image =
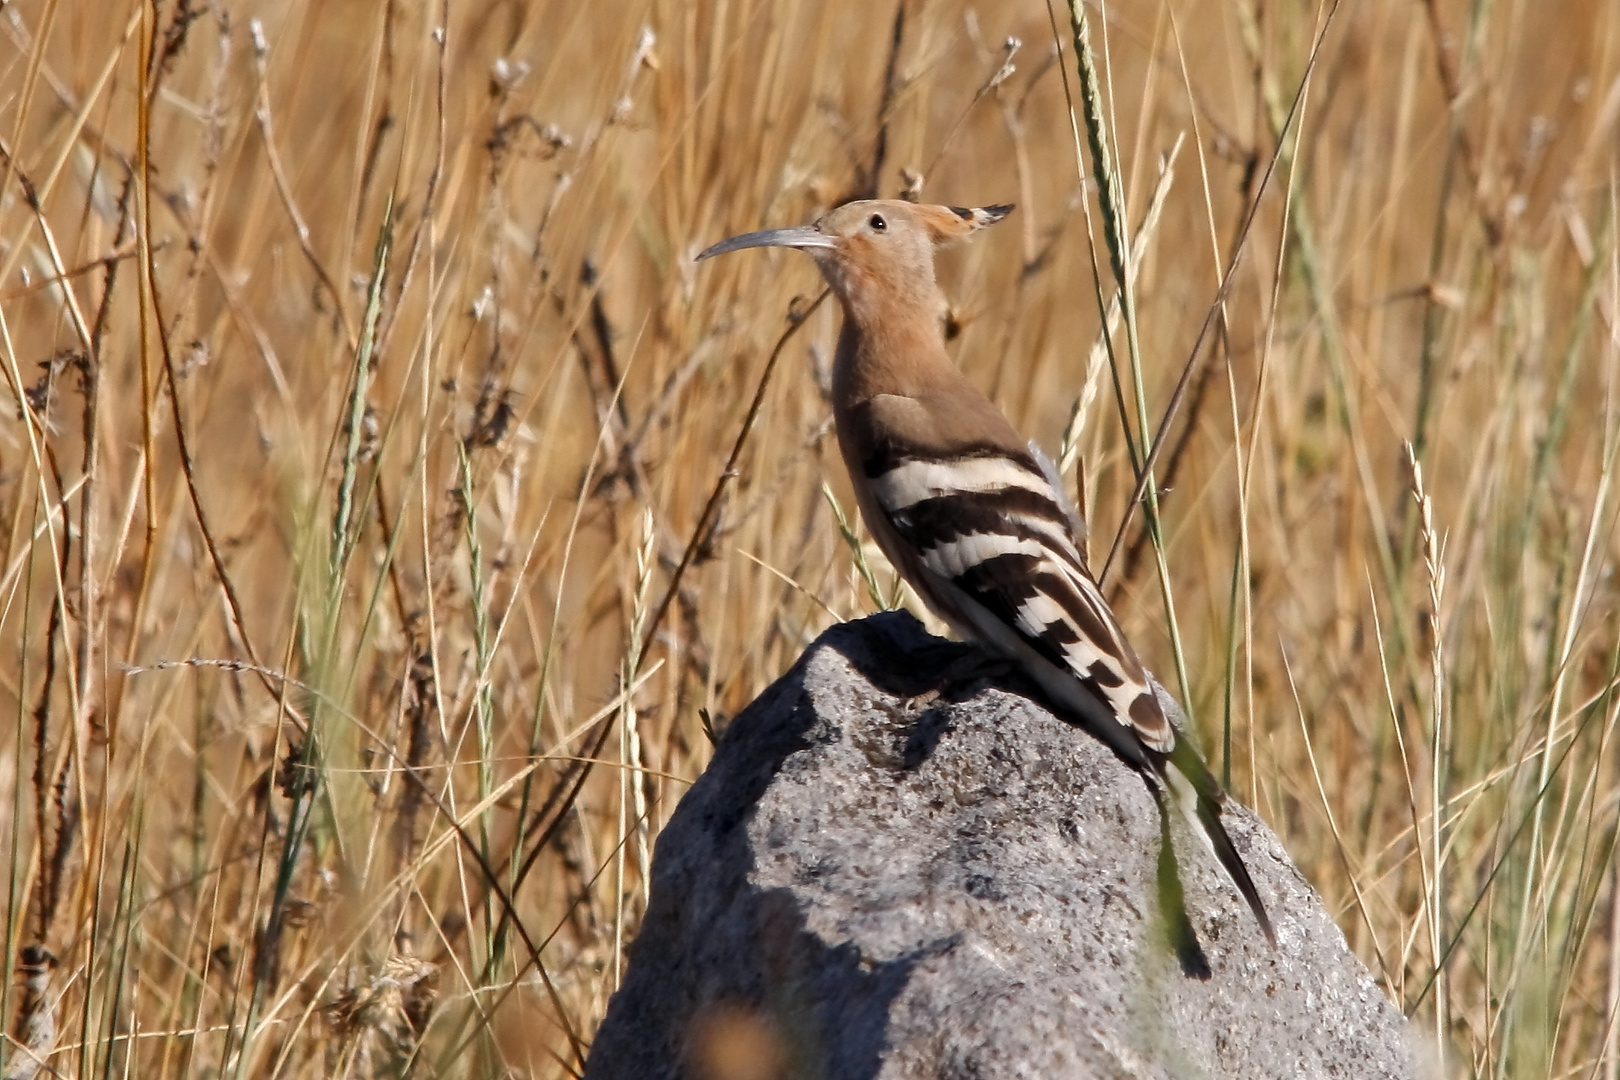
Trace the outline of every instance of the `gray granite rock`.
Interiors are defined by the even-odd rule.
[[[709,769],[686,795],[657,843],[649,910],[588,1062],[587,1080],[673,1080],[917,1078],[1390,1078],[1416,1075],[1405,1022],[1373,982],[1274,835],[1249,811],[1233,804],[1225,818],[1275,922],[1279,946],[1271,949],[1205,843],[1180,819],[1170,825],[1188,912],[1212,974],[1200,980],[1171,946],[1159,887],[1161,814],[1145,782],[1097,741],[1050,714],[1011,679],[930,698],[970,651],[928,635],[909,614],[888,614],[834,627],[726,730]]]

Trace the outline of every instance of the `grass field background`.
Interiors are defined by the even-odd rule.
[[[1133,489],[1134,380],[1088,361],[1113,284],[1090,160],[1080,165],[1066,95],[1080,90],[1067,9],[1037,3],[549,0],[476,3],[18,1],[0,8],[0,732],[7,1076],[563,1076],[577,1073],[639,923],[651,846],[725,724],[831,622],[874,609],[834,506],[854,514],[830,429],[826,386],[838,319],[808,258],[758,251],[695,266],[696,251],[734,232],[803,222],[850,196],[917,190],[929,202],[1019,204],[1013,217],[940,260],[957,361],[1049,453],[1068,446],[1100,572]],[[1179,637],[1191,708],[1212,761],[1279,834],[1383,988],[1425,1034],[1437,1077],[1620,1076],[1620,886],[1615,453],[1619,445],[1620,10],[1607,0],[1353,0],[1331,7],[1269,0],[1118,0],[1088,9],[1125,217],[1142,250],[1135,290],[1144,410],[1156,426],[1189,363],[1188,387],[1158,461],[1165,575],[1135,513],[1104,584],[1146,661],[1174,686]],[[746,441],[737,441],[770,352],[791,328]],[[868,544],[864,558],[883,597],[894,576]],[[1199,337],[1241,245],[1219,315]]]

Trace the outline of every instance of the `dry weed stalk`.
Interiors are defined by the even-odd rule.
[[[1430,863],[1428,869],[1426,922],[1428,926],[1431,964],[1435,972],[1433,993],[1436,1001],[1434,1021],[1435,1043],[1444,1070],[1447,987],[1443,969],[1444,839],[1445,768],[1450,749],[1444,704],[1445,680],[1442,610],[1445,586],[1444,538],[1435,530],[1432,500],[1424,485],[1423,469],[1412,442],[1403,443],[1403,452],[1410,470],[1412,495],[1419,511],[1418,530],[1427,583],[1428,610],[1424,613],[1427,633],[1431,686],[1430,715]]]
[[[56,958],[47,950],[37,945],[28,945],[20,952],[18,973],[22,976],[23,996],[20,1002],[13,1037],[17,1050],[4,1074],[4,1080],[33,1080],[41,1071],[49,1068],[48,1061],[55,1046],[58,1032],[57,1003],[49,998],[51,974],[57,965]]]
[[[324,1007],[324,1015],[336,1038],[332,1077],[354,1076],[363,1077],[400,1075],[410,1062],[429,1017],[436,995],[437,966],[404,953],[393,953],[374,972],[342,991]]]

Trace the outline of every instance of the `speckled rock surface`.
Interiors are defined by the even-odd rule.
[[[889,614],[835,627],[728,728],[707,771],[682,801],[657,843],[649,911],[588,1063],[587,1080],[728,1080],[732,1077],[855,1078],[1390,1078],[1416,1075],[1406,1023],[1372,981],[1276,838],[1249,811],[1233,804],[1225,818],[1276,924],[1278,947],[1272,950],[1207,848],[1183,820],[1170,825],[1188,912],[1213,975],[1190,978],[1169,946],[1157,886],[1161,815],[1145,783],[1096,740],[1059,720],[1007,682],[973,688],[958,701],[922,698],[967,651],[931,636],[908,614]]]

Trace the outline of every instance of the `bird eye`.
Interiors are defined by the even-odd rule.
[[[886,230],[886,222],[884,218],[881,214],[873,214],[869,220],[869,226],[875,231],[881,232]]]

